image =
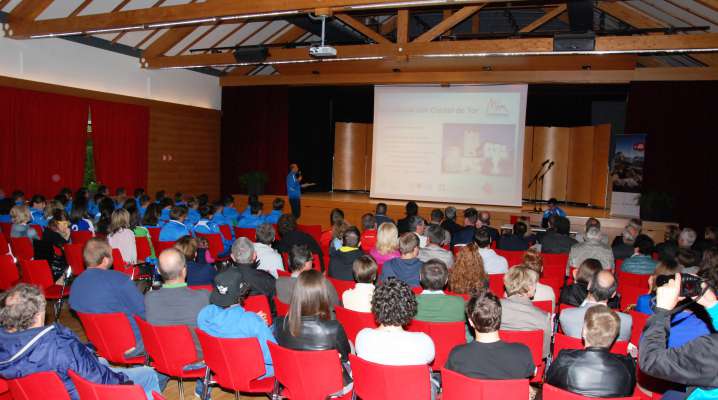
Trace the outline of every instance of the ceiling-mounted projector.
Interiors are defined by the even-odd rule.
[[[331,58],[336,57],[337,53],[336,47],[329,46],[323,45],[325,46],[313,46],[309,48],[309,52],[310,56],[317,58]]]

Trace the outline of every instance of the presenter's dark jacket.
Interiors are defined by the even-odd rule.
[[[452,234],[451,243],[452,246],[457,245],[465,245],[473,242],[475,237],[476,229],[474,226],[466,226]]]
[[[541,253],[547,253],[552,254],[569,253],[572,246],[578,242],[576,240],[567,235],[560,234],[556,232],[547,232],[541,239]]]
[[[298,245],[306,245],[309,250],[314,254],[318,255],[321,265],[323,271],[325,268],[322,249],[313,237],[306,233],[295,230],[284,234],[279,241],[274,244],[275,249],[279,252],[290,253],[293,246]]]
[[[585,349],[565,350],[561,351],[556,359],[551,365],[547,373],[546,382],[556,387],[578,394],[589,397],[606,398],[629,397],[634,393],[636,382],[634,361],[630,356],[613,354],[606,348],[589,347]]]
[[[329,276],[336,279],[350,281],[354,281],[353,272],[353,264],[356,259],[365,254],[360,248],[342,247],[339,249],[330,249]]]

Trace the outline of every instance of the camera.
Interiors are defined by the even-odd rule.
[[[694,297],[700,295],[702,291],[701,283],[704,282],[702,278],[693,274],[681,273],[681,282],[680,297]],[[674,279],[674,275],[660,275],[656,277],[656,286],[659,287],[664,285],[672,279]]]

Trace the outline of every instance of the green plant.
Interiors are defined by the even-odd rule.
[[[262,194],[265,185],[268,180],[268,176],[265,172],[261,171],[251,171],[241,175],[239,178],[239,183],[241,188],[250,194]]]

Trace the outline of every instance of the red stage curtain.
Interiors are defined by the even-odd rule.
[[[123,187],[129,192],[138,187],[144,188],[147,183],[148,153],[149,111],[148,107],[134,105],[92,100],[90,104],[92,121],[92,130],[94,149],[95,170],[98,181],[114,190],[118,187]]]
[[[0,158],[0,185],[6,192],[21,188],[29,196],[38,192],[52,197],[63,187],[78,188],[82,183],[84,168],[86,129],[88,116],[88,103],[85,99],[69,96],[10,88],[0,87]]]

